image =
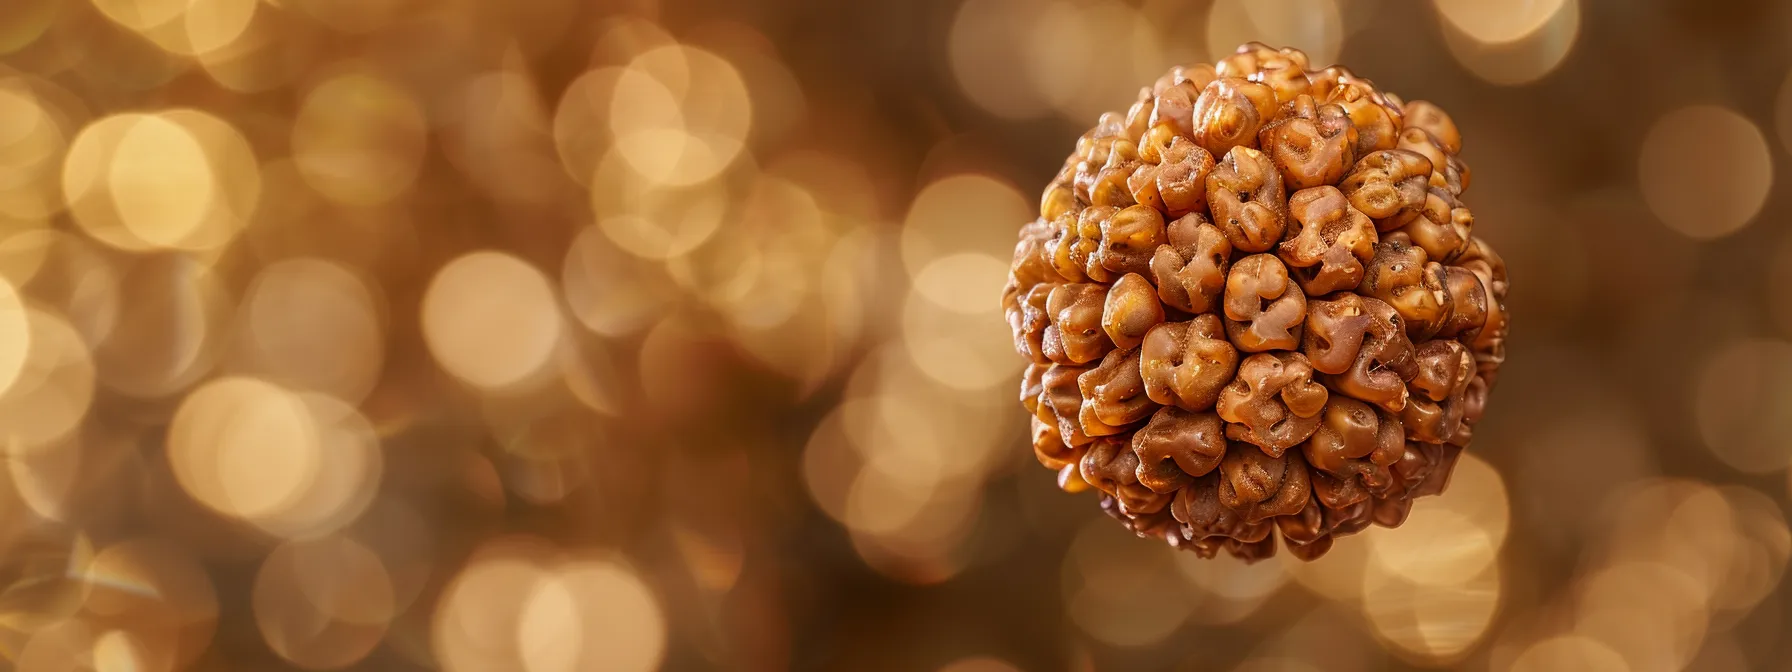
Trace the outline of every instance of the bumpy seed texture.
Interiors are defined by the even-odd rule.
[[[1248,561],[1271,557],[1281,544],[1302,561],[1319,558],[1340,538],[1374,525],[1400,526],[1417,497],[1439,493],[1482,416],[1505,354],[1507,274],[1502,259],[1474,233],[1474,218],[1462,198],[1471,181],[1460,130],[1441,108],[1425,101],[1404,102],[1339,66],[1314,71],[1304,53],[1252,43],[1217,64],[1177,67],[1143,90],[1128,113],[1107,113],[1078,143],[1056,179],[1044,190],[1037,220],[1022,226],[1003,303],[1018,353],[1028,361],[1019,399],[1031,418],[1034,454],[1068,492],[1096,491],[1102,510],[1134,532],[1210,558],[1221,550]]]

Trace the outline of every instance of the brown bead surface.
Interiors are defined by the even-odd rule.
[[[1165,314],[1156,291],[1145,278],[1135,273],[1129,273],[1114,284],[1107,293],[1102,320],[1103,329],[1117,348],[1128,349],[1138,347],[1149,330],[1164,320]]]
[[[1188,142],[1187,138],[1178,131],[1174,125],[1166,123],[1161,123],[1147,128],[1139,143],[1139,152],[1142,162],[1150,166],[1155,166],[1163,163],[1176,138],[1183,138],[1184,142]],[[1152,204],[1161,208],[1161,203],[1149,203],[1144,199],[1137,199],[1141,204]]]
[[[1371,218],[1379,231],[1391,231],[1403,227],[1420,213],[1426,203],[1431,167],[1430,161],[1420,154],[1401,150],[1385,150],[1372,153],[1360,159],[1338,185],[1353,207]]]
[[[1266,155],[1255,149],[1240,147],[1229,151],[1206,179],[1206,199],[1211,209],[1213,223],[1224,232],[1235,249],[1249,253],[1268,251],[1281,240],[1287,225],[1287,202],[1282,177]]]
[[[1307,467],[1298,451],[1272,457],[1253,445],[1235,444],[1228,448],[1226,456],[1219,468],[1221,478],[1218,496],[1222,505],[1239,512],[1246,522],[1254,523],[1277,516],[1293,514],[1305,507],[1311,495]]]
[[[1451,298],[1451,313],[1436,335],[1440,338],[1452,338],[1485,325],[1488,313],[1487,291],[1481,280],[1474,272],[1459,266],[1448,266],[1446,270],[1445,283]]]
[[[1372,258],[1377,238],[1375,227],[1370,219],[1352,206],[1340,190],[1331,186],[1320,186],[1295,192],[1289,203],[1291,229],[1289,237],[1279,246],[1277,253],[1304,292],[1312,297],[1355,288],[1362,282],[1365,263]]]
[[[1405,126],[1425,130],[1438,140],[1445,150],[1453,154],[1462,152],[1461,136],[1454,122],[1441,108],[1427,101],[1418,100],[1409,102],[1404,106]]]
[[[1317,428],[1320,421],[1319,415],[1328,397],[1327,388],[1313,380],[1314,372],[1303,354],[1291,352],[1253,354],[1241,362],[1237,376],[1221,393],[1216,404],[1218,415],[1229,423],[1227,429],[1229,438],[1254,444],[1268,455],[1277,456],[1310,437]]]
[[[1120,500],[1103,492],[1098,499],[1099,506],[1104,513],[1117,521],[1125,528],[1140,537],[1160,540],[1175,548],[1186,548],[1192,543],[1183,538],[1180,523],[1173,518],[1169,505],[1151,513],[1128,512]]]
[[[1225,235],[1202,214],[1191,213],[1168,225],[1167,244],[1158,247],[1151,262],[1151,274],[1155,281],[1159,297],[1164,304],[1192,315],[1216,310],[1226,284],[1232,247]]]
[[[1425,467],[1416,473],[1420,476],[1407,490],[1408,494],[1413,497],[1431,496],[1440,494],[1446,489],[1461,450],[1457,445],[1424,443],[1418,445],[1425,461]]]
[[[1384,491],[1391,486],[1390,466],[1403,455],[1405,437],[1400,418],[1351,398],[1334,395],[1329,399],[1319,428],[1303,446],[1303,452],[1313,470],[1312,477],[1315,495],[1328,507],[1341,507],[1367,500],[1373,493]]]
[[[1057,486],[1066,493],[1074,494],[1088,491],[1091,487],[1082,477],[1080,469],[1080,463],[1071,463],[1057,470]]]
[[[1207,207],[1206,184],[1216,165],[1214,156],[1184,137],[1177,136],[1163,153],[1163,161],[1152,174],[1151,190],[1162,204],[1165,213],[1173,218],[1200,211]]]
[[[1343,108],[1337,105],[1318,105],[1311,96],[1301,95],[1283,105],[1276,120],[1264,126],[1259,133],[1259,146],[1283,176],[1286,190],[1298,190],[1338,183],[1353,165],[1357,134]]]
[[[1155,97],[1149,88],[1141,88],[1134,103],[1128,109],[1124,117],[1122,136],[1136,143],[1140,142],[1150,125],[1150,118],[1155,109]]]
[[[1489,302],[1486,323],[1482,328],[1473,330],[1463,335],[1463,341],[1467,343],[1473,353],[1477,367],[1490,385],[1496,380],[1496,372],[1505,360],[1505,341],[1509,328],[1509,315],[1503,299],[1497,299]]]
[[[1441,141],[1425,129],[1414,127],[1407,127],[1400,134],[1396,145],[1398,149],[1414,152],[1425,156],[1432,163],[1433,177],[1432,184],[1444,188],[1451,197],[1459,196],[1467,189],[1469,176],[1467,164],[1447,149]]]
[[[1209,313],[1185,322],[1169,322],[1156,325],[1147,334],[1141,346],[1140,369],[1147,395],[1158,404],[1178,406],[1191,412],[1212,409],[1224,387],[1231,382],[1238,366],[1239,352],[1226,338],[1218,318]]]
[[[1157,94],[1152,113],[1148,121],[1151,127],[1169,127],[1178,136],[1192,138],[1194,133],[1194,110],[1197,99],[1201,96],[1202,92],[1214,79],[1198,82],[1188,78],[1167,85]]]
[[[1401,420],[1412,440],[1436,443],[1449,442],[1460,426],[1465,412],[1465,397],[1469,385],[1476,372],[1474,359],[1466,347],[1457,341],[1440,339],[1423,343],[1416,347],[1417,374],[1409,384],[1412,394],[1411,400],[1401,412]]]
[[[1093,205],[1103,206],[1126,207],[1134,203],[1127,181],[1136,166],[1141,164],[1136,143],[1125,138],[1116,138],[1111,142],[1106,160],[1096,169],[1088,190],[1088,200]]]
[[[1484,278],[1490,292],[1490,299],[1504,299],[1507,292],[1507,273],[1503,260],[1491,246],[1481,239],[1471,237],[1468,247],[1462,256],[1458,258],[1457,264]]]
[[[1358,293],[1381,300],[1393,307],[1403,320],[1409,337],[1416,341],[1430,338],[1441,328],[1451,311],[1451,296],[1448,292],[1444,267],[1440,264],[1429,261],[1424,250],[1409,244],[1398,238],[1392,238],[1377,244],[1375,253],[1365,271],[1365,276]]]
[[[1053,268],[1050,247],[1056,234],[1057,227],[1049,220],[1042,218],[1023,226],[1011,258],[1010,279],[1023,292],[1034,285],[1045,282],[1060,282],[1064,278]]]
[[[1043,192],[1040,207],[1041,221],[1049,222],[1064,216],[1073,214],[1079,206],[1073,188],[1063,183],[1055,182]]]
[[[1098,222],[1099,244],[1090,257],[1090,264],[1101,268],[1088,270],[1090,277],[1105,276],[1108,282],[1129,273],[1150,273],[1150,262],[1157,249],[1166,239],[1165,221],[1160,211],[1144,205],[1134,205],[1123,209]]]
[[[1248,564],[1254,563],[1274,556],[1277,548],[1275,535],[1271,534],[1256,542],[1243,542],[1236,539],[1229,539],[1224,542],[1223,546],[1230,555]]]
[[[1080,375],[1078,380],[1079,392],[1084,400],[1083,413],[1092,415],[1105,426],[1122,427],[1145,420],[1159,405],[1147,396],[1140,372],[1140,350],[1134,348],[1126,350],[1114,350],[1109,352],[1098,366]],[[1099,432],[1090,428],[1085,419],[1085,431],[1092,435],[1116,432]]]
[[[1058,427],[1059,435],[1066,444],[1072,446],[1082,446],[1090,442],[1093,438],[1083,431],[1080,418],[1084,401],[1078,385],[1078,376],[1094,367],[1054,364],[1046,369],[1041,378],[1041,394],[1035,410],[1035,418]]]
[[[1044,390],[1043,378],[1045,371],[1049,368],[1050,364],[1031,363],[1024,370],[1020,388],[1020,400],[1024,408],[1030,413],[1036,413],[1039,397]]]
[[[1050,362],[1044,351],[1043,341],[1045,330],[1050,324],[1047,308],[1047,302],[1051,292],[1058,285],[1054,283],[1039,283],[1023,296],[1017,294],[1011,303],[1005,299],[1005,309],[1012,330],[1017,351],[1036,363]]]
[[[1225,326],[1229,338],[1241,351],[1252,352],[1295,349],[1299,346],[1301,326],[1306,317],[1306,296],[1289,276],[1283,263],[1272,255],[1258,254],[1243,258],[1233,265],[1228,275],[1224,301]]]
[[[1225,436],[1223,421],[1213,412],[1194,413],[1175,407],[1165,407],[1156,411],[1148,423],[1133,435],[1133,449],[1139,460],[1137,480],[1154,491],[1172,493],[1216,468],[1225,456],[1228,443]]]
[[[1467,441],[1461,439],[1461,434],[1471,428],[1484,417],[1489,396],[1491,392],[1491,387],[1484,376],[1477,372],[1470,382],[1466,390],[1463,401],[1463,420],[1464,426],[1458,429],[1458,438],[1451,443],[1467,446]]]
[[[1089,280],[1085,270],[1087,263],[1087,250],[1079,235],[1078,220],[1083,216],[1083,211],[1077,211],[1052,221],[1049,238],[1042,243],[1041,256],[1060,278],[1072,282],[1085,282]]]
[[[1243,513],[1222,503],[1220,497],[1223,477],[1220,468],[1197,478],[1176,493],[1171,506],[1173,517],[1184,525],[1184,537],[1197,540],[1219,537],[1235,539],[1249,543],[1260,541],[1271,533],[1274,525],[1269,521],[1247,521]]]
[[[1459,126],[1431,102],[1406,103],[1340,66],[1313,71],[1305,53],[1250,42],[1214,65],[1179,66],[1143,89],[1124,111],[1105,114],[1082,136],[1040,198],[1038,218],[1022,226],[1000,302],[1025,368],[1018,397],[1030,416],[1034,455],[1066,492],[1096,490],[1099,508],[1131,532],[1209,558],[1223,551],[1248,562],[1272,557],[1283,544],[1296,559],[1312,561],[1371,524],[1396,527],[1406,521],[1416,498],[1443,491],[1458,456],[1487,412],[1510,330],[1506,264],[1476,232],[1473,214],[1462,197],[1470,182]]]
[[[1218,77],[1216,64],[1198,63],[1173,67],[1155,82],[1151,90],[1154,94],[1159,96],[1170,87],[1178,84],[1189,83],[1196,93]]]
[[[1030,425],[1035,455],[1039,462],[1047,468],[1056,470],[1079,462],[1087,444],[1073,446],[1066,442],[1061,432],[1055,423],[1042,420],[1035,417],[1030,419]]]
[[[1326,300],[1312,302],[1303,349],[1316,369],[1327,375],[1320,377],[1331,389],[1396,413],[1405,407],[1408,394],[1405,381],[1416,374],[1413,348],[1402,327],[1402,320],[1391,306],[1379,300],[1354,294],[1340,293]]]
[[[1173,494],[1156,492],[1140,484],[1136,476],[1139,460],[1131,448],[1131,436],[1101,437],[1092,443],[1084,454],[1079,465],[1083,480],[1096,489],[1113,497],[1119,502],[1122,512],[1134,516],[1159,512],[1168,506],[1173,499]]]
[[[1092,206],[1080,212],[1075,223],[1075,234],[1067,251],[1063,252],[1058,264],[1080,264],[1083,276],[1092,281],[1105,284],[1110,283],[1119,276],[1101,263],[1103,248],[1103,233],[1124,210],[1117,206]]]
[[[1107,288],[1097,283],[1071,283],[1054,286],[1047,297],[1046,311],[1051,323],[1042,332],[1042,350],[1050,361],[1069,364],[1079,364],[1093,361],[1114,347],[1101,323],[1105,308]]]
[[[1275,117],[1277,106],[1276,90],[1264,84],[1237,77],[1220,77],[1207,85],[1196,99],[1191,112],[1191,131],[1188,135],[1201,147],[1216,156],[1223,156],[1236,147],[1251,147],[1256,145],[1258,131]]]
[[[1357,131],[1356,153],[1360,156],[1382,150],[1395,148],[1403,123],[1403,115],[1399,108],[1376,90],[1373,84],[1340,66],[1334,66],[1310,76],[1310,92],[1320,103],[1335,104],[1343,108]]]
[[[1427,196],[1418,216],[1411,219],[1402,230],[1410,239],[1413,244],[1425,250],[1430,260],[1442,263],[1452,263],[1467,250],[1473,225],[1472,213],[1443,188],[1434,183],[1427,186]]]
[[[1354,534],[1366,528],[1372,513],[1367,502],[1338,507],[1328,507],[1313,498],[1301,511],[1291,515],[1279,517],[1275,521],[1291,553],[1300,559],[1310,561],[1318,558],[1330,550],[1336,538]]]
[[[1279,103],[1287,103],[1308,92],[1311,84],[1307,74],[1309,63],[1307,55],[1298,49],[1286,48],[1278,49],[1259,43],[1254,42],[1243,45],[1232,55],[1220,60],[1215,66],[1218,76],[1247,78],[1264,83],[1274,90]]]

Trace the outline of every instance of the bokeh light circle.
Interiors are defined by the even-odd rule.
[[[0,279],[0,395],[12,387],[19,378],[27,363],[31,344],[30,326],[26,306],[18,291],[10,282]]]
[[[1447,20],[1442,27],[1445,44],[1456,61],[1485,81],[1504,86],[1518,86],[1539,80],[1558,69],[1572,51],[1579,38],[1581,19],[1580,0],[1555,0],[1557,8],[1539,28],[1516,40],[1495,42],[1482,41]]]
[[[317,85],[308,93],[292,125],[291,140],[294,161],[304,179],[316,191],[335,202],[352,206],[371,206],[390,201],[408,189],[417,178],[426,148],[426,120],[417,102],[401,88],[380,77],[358,73],[343,74]]]
[[[354,271],[335,262],[312,257],[283,260],[263,268],[250,284],[242,303],[236,345],[240,370],[290,388],[321,392],[349,402],[359,401],[374,387],[383,369],[384,348],[380,307],[369,285]]]
[[[6,438],[6,451],[27,452],[45,448],[76,431],[88,413],[94,397],[96,374],[89,346],[69,322],[55,314],[28,305],[24,310],[26,356],[10,386],[0,393],[0,434]]]
[[[309,538],[338,529],[360,514],[375,496],[383,465],[374,428],[355,409],[327,396],[297,392],[255,378],[233,377],[211,381],[189,394],[175,413],[168,435],[169,460],[178,484],[191,497],[220,515],[250,523],[272,534],[292,538]]]
[[[1586,636],[1570,635],[1540,641],[1526,648],[1512,663],[1508,669],[1514,672],[1554,672],[1558,670],[1574,670],[1588,672],[1630,672],[1631,668],[1623,657],[1598,640]]]
[[[615,81],[609,119],[616,149],[633,171],[650,183],[668,186],[689,186],[712,178],[741,155],[752,120],[749,94],[739,72],[727,60],[711,52],[687,45],[669,45],[647,51],[634,59]]]
[[[1522,39],[1540,29],[1559,12],[1562,6],[1575,0],[1528,0],[1516,2],[1488,2],[1484,0],[1431,0],[1434,7],[1453,27],[1464,32],[1474,40],[1485,43],[1507,43]]]
[[[389,574],[378,556],[355,540],[334,536],[313,540],[284,543],[267,555],[256,575],[251,600],[255,621],[265,643],[280,657],[302,668],[319,670],[344,668],[363,659],[380,643],[396,613],[394,590]]]
[[[1792,429],[1792,416],[1785,411],[1792,402],[1792,344],[1777,340],[1753,339],[1729,343],[1705,362],[1693,390],[1694,417],[1706,447],[1728,465],[1746,472],[1763,473],[1783,469],[1792,464],[1792,444],[1784,439]]]
[[[965,0],[957,9],[948,38],[948,53],[953,74],[960,90],[977,105],[1001,117],[1023,119],[1042,115],[1047,109],[1046,101],[1028,78],[1014,76],[1028,67],[1026,43],[1030,37],[1029,30],[1044,5],[1043,0]]]
[[[1639,183],[1651,211],[1671,228],[1693,239],[1713,239],[1736,232],[1754,219],[1764,203],[1773,181],[1773,169],[1765,138],[1753,122],[1728,108],[1714,105],[1696,105],[1667,112],[1654,122],[1643,142],[1638,161]]]
[[[129,251],[168,249],[191,251],[215,250],[228,242],[247,224],[261,193],[259,165],[246,139],[226,121],[197,110],[178,109],[156,114],[127,113],[98,120],[80,131],[70,147],[62,175],[62,187],[76,221],[86,232],[105,243]]]
[[[548,279],[531,264],[504,252],[482,251],[462,255],[442,267],[431,282],[422,302],[422,323],[424,338],[437,362],[451,374],[479,388],[497,389],[511,386],[542,370],[551,358],[562,327],[558,300]]]
[[[901,230],[900,247],[902,262],[911,275],[916,275],[938,258],[957,252],[976,252],[1002,259],[1011,258],[1015,244],[1012,229],[1036,218],[1032,207],[1013,185],[993,177],[975,174],[961,174],[942,178],[927,185],[915,197]]]
[[[534,586],[526,601],[517,624],[522,666],[527,672],[574,672],[578,670],[614,670],[618,672],[645,672],[658,668],[665,651],[666,632],[663,612],[654,593],[629,568],[604,560],[572,562],[559,567]]]
[[[1342,15],[1337,0],[1215,0],[1208,10],[1206,33],[1208,56],[1215,61],[1231,55],[1240,44],[1256,41],[1276,46],[1297,48],[1308,54],[1310,64],[1316,69],[1327,67],[1335,61],[1342,48],[1345,35]]]

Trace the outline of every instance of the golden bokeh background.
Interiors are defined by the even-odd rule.
[[[1792,5],[1772,1],[1562,0],[3,0],[0,20],[0,668],[22,672],[830,670],[1355,670],[1416,669],[1648,671],[1778,669],[1792,653],[1788,510],[1792,452],[1792,178],[1792,27]],[[1509,261],[1516,326],[1500,389],[1447,494],[1418,505],[1406,525],[1345,540],[1319,563],[1204,561],[1128,534],[1031,467],[1015,359],[997,301],[1016,234],[1077,135],[1171,65],[1222,56],[1247,39],[1301,48],[1319,65],[1342,61],[1388,90],[1441,103],[1465,133],[1478,229]]]

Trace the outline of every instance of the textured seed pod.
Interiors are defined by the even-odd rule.
[[[1226,236],[1200,213],[1190,213],[1170,224],[1168,228],[1168,243],[1157,248],[1151,263],[1151,276],[1155,281],[1160,299],[1166,306],[1191,314],[1211,313],[1217,306],[1226,282],[1232,248]]]
[[[1132,447],[1139,460],[1137,480],[1156,492],[1173,493],[1217,467],[1226,455],[1228,443],[1224,433],[1224,422],[1212,412],[1193,413],[1176,407],[1158,409],[1147,424],[1134,435]]]
[[[1345,67],[1334,66],[1310,76],[1312,94],[1319,102],[1338,105],[1346,111],[1358,136],[1356,151],[1359,156],[1395,147],[1404,124],[1401,106],[1376,89],[1372,83],[1356,76]]]
[[[1188,83],[1196,93],[1218,77],[1217,68],[1215,64],[1199,63],[1190,65],[1173,67],[1163,76],[1158,79],[1150,90],[1154,100],[1159,99],[1168,88],[1179,84]]]
[[[1377,299],[1349,293],[1340,293],[1326,299],[1312,301],[1303,349],[1313,367],[1322,373],[1321,380],[1338,393],[1377,405],[1391,412],[1400,412],[1406,405],[1408,396],[1406,381],[1417,374],[1412,345],[1402,328],[1401,318],[1389,305]]]
[[[1327,185],[1304,189],[1295,193],[1290,201],[1291,226],[1288,237],[1278,248],[1278,256],[1285,263],[1305,294],[1315,296],[1356,288],[1362,281],[1365,263],[1372,258],[1377,237],[1374,225],[1368,217],[1354,208],[1336,187]]]
[[[1353,164],[1357,133],[1342,107],[1335,105],[1319,105],[1309,96],[1303,94],[1283,105],[1278,119],[1264,127],[1259,134],[1259,146],[1283,176],[1286,190],[1299,190],[1338,183]]]
[[[1205,557],[1212,557],[1225,540],[1234,540],[1246,544],[1254,544],[1268,537],[1274,526],[1268,521],[1249,522],[1245,518],[1246,513],[1221,503],[1222,474],[1217,469],[1195,479],[1175,494],[1171,508],[1173,518],[1183,524],[1182,535],[1195,543],[1193,549]]]
[[[1140,461],[1132,449],[1130,437],[1102,437],[1092,443],[1080,462],[1080,469],[1084,480],[1096,489],[1114,498],[1119,502],[1122,512],[1131,515],[1157,513],[1167,507],[1173,499],[1173,495],[1154,491],[1140,484],[1136,475]]]
[[[1223,311],[1228,336],[1242,350],[1249,352],[1292,349],[1298,346],[1301,328],[1306,312],[1306,296],[1289,276],[1284,265],[1275,257],[1264,253],[1245,257],[1234,264],[1228,276]]]
[[[1241,514],[1247,522],[1255,523],[1278,516],[1295,514],[1305,507],[1312,494],[1306,465],[1299,453],[1291,452],[1272,457],[1255,446],[1235,444],[1230,447],[1220,467],[1221,479],[1218,496],[1222,505]]]
[[[1450,296],[1451,312],[1436,336],[1444,338],[1452,338],[1485,325],[1488,317],[1488,297],[1486,288],[1474,272],[1460,266],[1448,266],[1446,270],[1445,283]]]
[[[1392,485],[1390,467],[1402,456],[1405,443],[1404,429],[1399,418],[1354,399],[1334,395],[1329,399],[1317,431],[1303,446],[1303,453],[1312,469],[1312,478],[1315,494],[1326,507],[1339,508],[1369,499],[1373,492],[1384,492]]]
[[[1329,395],[1326,388],[1314,380],[1314,371],[1303,355],[1294,351],[1253,354],[1240,364],[1237,376],[1221,393],[1215,409],[1228,424],[1227,431],[1229,438],[1254,444],[1267,454],[1279,457],[1283,452],[1307,439],[1318,427],[1319,415]]]
[[[1250,562],[1275,555],[1279,544],[1301,560],[1313,560],[1368,525],[1400,526],[1419,497],[1442,493],[1459,454],[1488,410],[1510,327],[1506,265],[1477,232],[1463,195],[1470,183],[1461,130],[1441,108],[1422,101],[1406,103],[1340,66],[1314,72],[1304,53],[1252,43],[1216,64],[1176,67],[1148,86],[1125,111],[1105,114],[1081,137],[1041,197],[1037,219],[1021,227],[1001,301],[1018,353],[1027,362],[1018,396],[1029,417],[1035,457],[1068,493],[1094,490],[1101,509],[1133,532],[1209,558],[1223,551]]]
[[[1250,43],[1241,47],[1236,53],[1221,60],[1214,66],[1218,76],[1245,78],[1264,83],[1274,89],[1279,103],[1286,103],[1309,92],[1311,83],[1308,77],[1309,62],[1306,53],[1290,48],[1276,49],[1260,43]]]
[[[1218,318],[1211,314],[1204,314],[1188,321],[1162,323],[1154,326],[1143,341],[1140,362],[1142,378],[1148,397],[1160,404],[1177,406],[1190,411],[1201,411],[1214,407],[1222,389],[1232,381],[1237,369],[1239,357],[1237,348],[1229,342]]]
[[[1147,280],[1138,274],[1130,273],[1118,281],[1109,291],[1105,300],[1102,321],[1102,327],[1116,347],[1129,349],[1137,347],[1150,329],[1164,320],[1165,314],[1164,306],[1158,299],[1156,288]]]
[[[1214,222],[1227,236],[1233,247],[1242,252],[1262,252],[1272,249],[1280,240],[1286,228],[1287,204],[1283,179],[1268,157],[1258,150],[1246,147],[1236,147],[1224,154],[1223,159],[1205,179],[1206,199]]]
[[[1141,375],[1139,348],[1115,350],[1108,353],[1097,367],[1079,375],[1078,388],[1083,400],[1082,412],[1093,416],[1100,425],[1111,427],[1125,427],[1146,419],[1159,405],[1147,396]],[[1098,435],[1088,427],[1089,421],[1084,419],[1086,433]]]
[[[1080,364],[1094,360],[1113,348],[1113,343],[1102,327],[1101,321],[1105,311],[1107,287],[1096,283],[1073,283],[1054,286],[1046,299],[1046,312],[1050,322],[1042,332],[1042,351],[1050,361],[1071,364]]]
[[[1078,384],[1078,376],[1094,367],[1089,367],[1054,364],[1047,368],[1042,375],[1040,395],[1036,403],[1035,418],[1056,427],[1061,438],[1068,445],[1074,447],[1084,446],[1092,440],[1089,434],[1084,432],[1080,423],[1083,401]]]
[[[1129,186],[1133,191],[1137,202],[1161,209],[1168,217],[1177,218],[1206,209],[1206,183],[1216,164],[1212,155],[1183,136],[1175,135],[1158,154],[1159,163],[1142,165],[1129,180]],[[1167,127],[1160,126],[1153,129],[1154,133]],[[1156,141],[1149,136],[1147,141]]]
[[[1384,150],[1372,153],[1360,159],[1338,186],[1355,208],[1375,221],[1378,231],[1391,231],[1399,229],[1418,216],[1427,199],[1431,164],[1422,154],[1399,150]]]
[[[1404,106],[1405,126],[1422,129],[1438,140],[1444,150],[1452,154],[1460,153],[1462,147],[1460,134],[1455,124],[1441,108],[1427,101],[1412,101]]]
[[[1412,439],[1433,443],[1450,442],[1464,419],[1466,392],[1476,372],[1474,359],[1465,346],[1453,340],[1434,340],[1417,347],[1416,357],[1418,373],[1409,384],[1413,394],[1410,402],[1401,412],[1401,419]]]
[[[1357,292],[1378,299],[1394,307],[1405,322],[1408,334],[1416,341],[1427,339],[1440,330],[1451,311],[1451,297],[1446,287],[1446,274],[1443,265],[1429,260],[1424,250],[1408,243],[1404,239],[1391,237],[1376,246],[1376,252],[1366,270],[1364,279]]]
[[[1264,84],[1234,77],[1222,77],[1208,84],[1197,98],[1191,111],[1190,135],[1196,144],[1217,156],[1224,155],[1235,147],[1253,147],[1257,142],[1257,135],[1262,126],[1275,117],[1277,105],[1276,93],[1274,89]]]

